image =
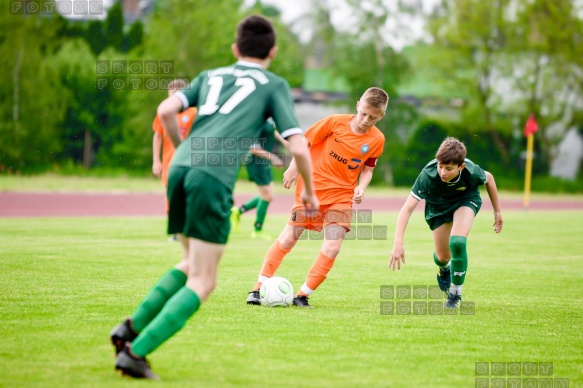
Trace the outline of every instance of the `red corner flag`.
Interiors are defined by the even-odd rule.
[[[538,131],[538,125],[535,119],[534,114],[531,114],[528,119],[524,129],[524,133],[527,137],[531,134],[533,134]]]

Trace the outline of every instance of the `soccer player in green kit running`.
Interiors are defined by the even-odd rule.
[[[436,159],[428,163],[421,172],[397,218],[395,237],[389,266],[394,272],[396,264],[400,270],[401,262],[405,264],[404,235],[410,216],[421,199],[425,199],[425,220],[432,231],[435,249],[433,258],[438,268],[437,280],[441,290],[447,293],[448,297],[443,307],[450,308],[458,308],[461,302],[461,294],[468,265],[467,249],[467,239],[475,217],[479,211],[482,203],[479,190],[479,185],[485,185],[494,211],[494,232],[499,233],[504,226],[494,176],[466,158],[466,146],[456,138],[447,137],[440,146],[436,154]]]
[[[241,156],[248,153],[249,139],[256,139],[264,122],[271,117],[282,137],[289,142],[291,152],[298,163],[301,174],[308,183],[302,196],[303,203],[315,211],[319,205],[312,188],[311,160],[295,115],[289,86],[284,79],[266,70],[276,53],[274,29],[270,21],[261,16],[252,15],[243,19],[237,27],[236,43],[232,46],[233,54],[238,60],[235,64],[201,72],[188,87],[165,99],[157,109],[166,132],[177,148],[170,168],[167,197],[169,201],[168,234],[177,233],[183,247],[183,259],[158,281],[132,315],[114,329],[110,336],[117,355],[115,368],[132,377],[157,379],[145,357],[180,330],[215,288],[218,265],[224,251],[230,228],[229,215],[233,204],[232,193],[238,172]],[[175,115],[189,107],[198,107],[198,114],[189,136],[181,144]]]

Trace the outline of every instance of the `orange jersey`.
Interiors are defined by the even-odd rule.
[[[152,126],[153,131],[157,133],[163,137],[162,154],[162,172],[161,176],[163,184],[167,187],[168,171],[175,149],[171,141],[166,134],[162,125],[160,118],[157,115]],[[197,112],[197,108],[189,108],[184,111],[177,114],[177,118],[179,130],[180,139],[183,140],[187,137],[190,132],[193,123],[196,117]]]
[[[354,114],[338,114],[330,116],[319,121],[306,131],[304,135],[310,144],[310,153],[312,158],[314,187],[317,196],[321,204],[351,203],[355,187],[360,173],[364,165],[374,167],[384,148],[385,137],[379,129],[373,126],[366,134],[355,134],[350,127],[350,122]],[[304,185],[301,175],[295,189],[295,203],[301,205],[301,195]]]

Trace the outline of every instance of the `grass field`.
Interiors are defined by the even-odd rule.
[[[388,240],[346,241],[337,263],[326,282],[311,299],[314,309],[254,307],[244,304],[270,242],[248,240],[248,233],[234,234],[221,264],[219,285],[212,297],[178,334],[149,357],[154,371],[161,376],[163,386],[227,387],[231,386],[336,387],[475,387],[475,362],[552,362],[554,378],[568,378],[570,387],[583,386],[583,297],[583,228],[581,212],[545,213],[506,212],[503,234],[493,234],[489,214],[479,214],[469,239],[470,266],[464,289],[464,301],[475,303],[475,312],[470,315],[381,315],[381,303],[402,301],[381,298],[381,286],[433,286],[435,282],[431,235],[418,212],[412,217],[406,239],[408,263],[399,273],[386,270],[390,245]],[[122,378],[113,371],[114,357],[108,338],[109,330],[131,312],[150,287],[180,256],[179,245],[166,241],[164,219],[152,218],[107,219],[57,218],[53,219],[0,219],[1,296],[0,301],[0,386],[81,386],[104,387],[152,385]],[[278,274],[288,278],[296,288],[300,286],[318,250],[320,241],[302,241],[283,263]],[[396,214],[374,214],[374,225],[388,225],[388,236],[392,235]],[[276,234],[286,220],[283,216],[268,218],[268,232]],[[244,226],[250,232],[252,216]]]

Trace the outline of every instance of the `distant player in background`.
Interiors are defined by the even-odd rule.
[[[168,171],[175,149],[173,144],[164,131],[161,121],[158,114],[153,123],[152,128],[154,133],[153,138],[153,157],[152,172],[157,177],[161,177],[162,183],[167,190],[168,182]],[[180,140],[184,140],[189,134],[194,121],[196,117],[197,110],[194,106],[177,114],[177,118],[179,129]],[[168,86],[168,96],[172,96],[176,91],[184,88],[188,85],[183,79],[177,79],[170,82]],[[177,237],[175,233],[170,239],[172,241],[177,241]],[[168,213],[168,201],[166,197],[166,210]]]
[[[251,199],[239,207],[233,207],[231,210],[231,221],[233,229],[237,232],[239,232],[240,219],[242,214],[251,210],[257,207],[254,229],[250,238],[263,239],[271,239],[272,237],[263,233],[263,227],[269,205],[273,198],[274,190],[272,165],[280,168],[284,166],[284,160],[272,152],[274,147],[275,140],[278,140],[284,147],[288,147],[287,141],[283,139],[276,130],[272,120],[268,120],[263,127],[259,139],[262,142],[253,146],[250,150],[251,156],[249,162],[245,165],[248,175],[248,179],[256,184],[260,195]]]
[[[266,70],[276,55],[275,31],[271,22],[260,15],[249,15],[237,25],[236,41],[231,48],[238,61],[234,64],[201,72],[188,87],[170,96],[160,104],[157,111],[167,134],[177,148],[168,173],[168,233],[178,233],[183,250],[180,262],[161,277],[130,317],[114,328],[110,336],[117,355],[115,368],[132,377],[157,379],[146,360],[147,356],[183,328],[186,323],[213,291],[216,285],[219,262],[224,252],[230,229],[230,210],[233,206],[232,193],[239,170],[239,157],[232,158],[233,152],[226,140],[236,138],[258,138],[260,128],[270,116],[283,137],[288,141],[301,175],[306,183],[302,199],[304,205],[317,209],[319,205],[312,189],[312,180],[310,154],[302,139],[302,131],[295,115],[289,85],[284,79]],[[188,139],[181,142],[176,114],[194,106],[198,107],[198,115]],[[210,150],[206,146],[217,141],[224,146]],[[241,157],[249,150],[241,150]]]
[[[401,263],[405,263],[404,236],[409,219],[420,200],[425,199],[425,220],[432,231],[435,249],[433,259],[438,268],[437,280],[441,290],[447,293],[448,298],[444,305],[447,308],[456,308],[460,306],[462,289],[468,265],[467,246],[467,239],[475,217],[480,210],[482,202],[479,190],[479,185],[485,185],[494,211],[494,232],[499,233],[504,226],[494,176],[466,158],[466,146],[456,138],[448,137],[440,145],[435,158],[423,168],[397,218],[395,237],[390,259],[389,266],[394,272],[396,264],[399,270]]]
[[[318,256],[309,271],[306,279],[293,300],[295,306],[309,308],[308,298],[326,278],[332,268],[339,253],[345,234],[350,231],[352,216],[352,203],[361,203],[366,189],[370,183],[377,160],[383,153],[385,137],[375,124],[384,117],[389,99],[387,93],[379,88],[368,88],[356,104],[356,114],[335,114],[319,121],[304,133],[304,138],[310,147],[310,152],[314,165],[314,185],[320,204],[320,211],[312,213],[306,211],[302,208],[299,196],[304,186],[303,179],[297,180],[298,175],[294,159],[284,175],[284,187],[289,189],[297,179],[295,190],[295,200],[288,223],[265,255],[263,264],[256,285],[248,295],[247,304],[260,305],[259,291],[263,282],[274,275],[284,258],[296,244],[305,229],[319,231],[324,230],[324,239]]]

